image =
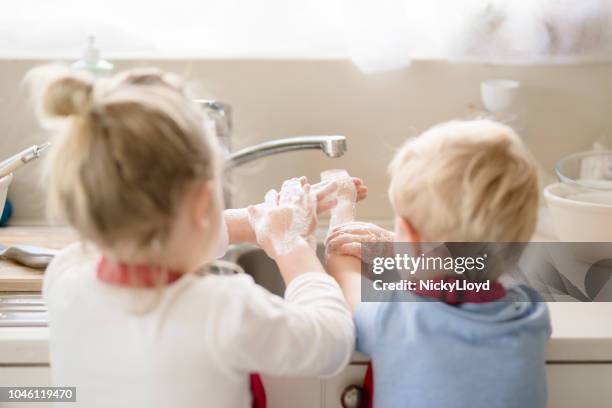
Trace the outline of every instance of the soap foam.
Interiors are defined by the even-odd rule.
[[[334,181],[339,186],[334,194],[338,204],[331,210],[330,224],[329,225],[330,230],[340,225],[353,221],[355,217],[355,206],[357,194],[356,188],[352,179],[347,171],[342,169],[334,169],[321,172],[321,181]]]
[[[270,241],[276,255],[285,255],[292,251],[302,238],[314,249],[316,249],[316,241],[314,237],[314,229],[311,224],[313,217],[313,213],[316,209],[316,196],[309,194],[305,194],[298,181],[291,180],[283,184],[280,194],[271,189],[266,195],[264,203],[257,208],[258,215],[249,214],[249,221],[255,233],[258,242],[267,237]],[[271,216],[264,216],[263,213],[279,205],[286,208],[277,212]]]

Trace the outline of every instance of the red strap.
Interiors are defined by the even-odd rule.
[[[506,290],[500,283],[491,281],[489,290],[473,291],[455,291],[451,292],[431,290],[432,291],[422,290],[411,291],[420,296],[431,297],[451,305],[459,305],[465,303],[484,303],[496,301],[506,296]],[[368,408],[374,408],[374,380],[373,367],[370,361],[367,368],[363,383],[363,387],[366,391],[368,396]],[[463,278],[452,276],[444,276],[430,279],[437,282],[453,282]]]
[[[266,398],[265,389],[262,381],[260,375],[256,373],[252,373],[250,376],[250,388],[252,396],[252,408],[266,408]]]
[[[374,387],[373,372],[373,368],[371,362],[369,362],[367,368],[363,383],[363,387],[366,392],[366,395],[368,399],[367,408],[373,408],[374,396]]]
[[[96,270],[98,279],[103,282],[120,286],[139,287],[149,288],[173,283],[182,277],[185,273],[175,270],[168,270],[158,266],[152,266],[143,264],[131,265],[124,263],[113,264],[107,258],[102,257],[99,262]]]
[[[182,277],[185,273],[175,270],[166,270],[160,267],[141,264],[137,265],[129,265],[125,263],[112,264],[103,256],[99,262],[96,270],[98,279],[103,282],[120,286],[153,288],[161,284],[171,284]],[[249,378],[252,397],[252,408],[266,408],[266,398],[265,389],[260,376],[256,373],[252,373]]]

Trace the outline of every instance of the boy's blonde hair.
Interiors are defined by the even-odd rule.
[[[529,240],[534,231],[537,218],[539,194],[539,185],[536,164],[520,139],[510,127],[488,120],[471,120],[467,121],[453,121],[435,126],[414,139],[407,141],[395,156],[390,166],[391,182],[389,190],[390,199],[397,216],[408,219],[425,242],[524,242]]]
[[[180,200],[191,182],[213,179],[217,170],[216,139],[205,126],[204,114],[188,95],[178,78],[155,69],[138,69],[95,81],[86,74],[63,70],[59,73],[49,70],[51,77],[42,94],[42,109],[48,115],[68,118],[66,125],[54,143],[48,170],[49,207],[51,214],[62,217],[78,231],[82,237],[95,242],[112,253],[116,249],[127,244],[145,253],[168,238]]]

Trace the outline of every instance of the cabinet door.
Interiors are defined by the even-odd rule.
[[[325,380],[323,384],[324,402],[323,407],[328,408],[349,408],[358,402],[356,400],[358,396],[355,389],[350,387],[361,387],[367,368],[367,364],[351,364],[337,376]],[[346,399],[343,406],[342,399],[344,393]],[[351,392],[353,395],[346,395]]]
[[[21,386],[25,387],[44,386],[51,386],[50,370],[50,366],[2,366],[0,369],[0,386]],[[5,402],[0,402],[0,408],[48,408],[53,406],[53,403],[37,402],[17,402],[13,403]]]
[[[608,407],[612,406],[612,364],[547,364],[548,386],[548,408],[593,408]]]
[[[265,387],[267,403],[267,407],[272,408],[320,408],[322,398],[321,385],[322,381],[317,378],[288,378],[264,376],[262,379]]]
[[[268,408],[320,408],[322,399],[321,386],[321,380],[314,378],[291,378],[263,377],[266,394]],[[0,368],[0,386],[51,386],[50,371],[49,366],[9,366]],[[0,408],[46,408],[52,405],[39,402],[27,403],[23,402],[17,403],[0,402]]]
[[[547,364],[548,386],[548,408],[596,408],[612,406],[612,364]],[[358,364],[352,364],[337,376],[326,380],[323,384],[324,402],[324,408],[343,408],[341,399],[343,393],[347,391],[351,385],[361,386],[366,370],[366,365]]]
[[[598,408],[612,405],[612,364],[548,364],[547,368],[548,380],[548,408]],[[352,385],[361,386],[366,370],[366,364],[351,364],[338,375],[323,381],[312,378],[289,378],[263,377],[269,408],[320,408],[342,408],[341,396]],[[47,386],[51,384],[49,367],[39,366],[0,366],[0,386]],[[40,403],[5,403],[0,403],[0,408],[46,408],[50,404]]]

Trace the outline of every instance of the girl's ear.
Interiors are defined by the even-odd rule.
[[[396,235],[400,241],[417,243],[421,242],[421,238],[419,234],[407,218],[396,217],[395,223]]]
[[[213,205],[213,201],[215,190],[214,182],[211,180],[199,183],[195,186],[191,197],[190,210],[191,221],[197,226],[207,228],[211,221],[209,220],[211,207]]]

